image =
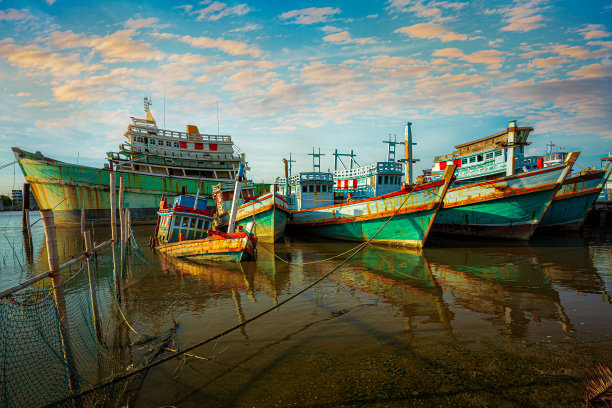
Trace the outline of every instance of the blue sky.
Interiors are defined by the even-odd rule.
[[[217,102],[220,133],[233,135],[236,144],[246,152],[254,181],[271,181],[283,172],[281,159],[292,152],[295,170],[312,170],[311,148],[322,148],[322,168],[333,168],[333,151],[355,151],[359,165],[385,159],[388,134],[403,138],[403,123],[412,121],[418,170],[431,166],[434,155],[452,153],[454,145],[502,131],[511,119],[535,128],[527,154],[542,153],[550,135],[556,145],[583,152],[577,167],[594,166],[612,143],[612,1],[419,1],[401,0],[358,2],[354,1],[195,2],[179,1],[0,1],[0,140],[0,165],[14,160],[10,147],[16,146],[65,161],[102,167],[107,152],[116,150],[132,116],[143,117],[143,96],[152,96],[152,110],[160,127],[184,131],[186,123],[198,125],[201,132],[217,134]],[[23,184],[19,169],[14,179],[12,167],[0,170],[0,193]]]

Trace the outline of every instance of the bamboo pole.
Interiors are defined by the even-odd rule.
[[[81,236],[84,236],[85,232],[85,209],[83,208],[81,208],[81,216],[80,223],[81,231]]]
[[[95,285],[95,281],[90,262],[87,266],[88,270],[88,275],[90,295],[92,304],[92,312],[94,324],[94,328],[96,337],[100,343],[102,339],[101,335],[100,320],[98,310],[97,294]],[[90,229],[84,232],[85,248],[89,255],[93,255],[92,249],[91,236]]]
[[[120,239],[123,243],[124,239],[124,213],[123,209],[124,203],[124,179],[121,175],[120,177],[119,198],[119,209],[120,221]]]
[[[125,222],[126,226],[125,231],[125,241],[123,241],[127,244],[128,243],[130,238],[131,224],[131,213],[129,208],[125,208]]]
[[[114,242],[117,238],[116,223],[116,204],[115,200],[116,186],[116,181],[115,172],[110,172],[110,202],[111,220],[111,224],[112,238]]]
[[[30,188],[29,190],[30,185],[28,183],[24,183],[23,187],[23,191],[22,214],[22,231],[26,233],[29,229],[29,224],[26,219],[26,214],[29,209],[30,195]]]
[[[73,392],[77,392],[80,388],[76,367],[72,354],[65,300],[62,284],[62,278],[60,270],[59,259],[57,247],[56,229],[52,210],[40,210],[45,232],[45,239],[48,255],[48,262],[50,270],[50,275],[54,289],[53,290],[53,297],[58,316],[58,320],[59,333],[66,365],[69,389]]]

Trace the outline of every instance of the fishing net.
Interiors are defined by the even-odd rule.
[[[137,391],[143,379],[143,374],[88,393],[97,384],[140,364],[147,364],[164,350],[169,338],[168,332],[161,336],[137,336],[135,341],[130,342],[126,331],[132,330],[121,309],[122,305],[116,295],[113,268],[106,263],[99,264],[94,256],[78,265],[62,271],[63,279],[60,289],[63,293],[64,302],[54,300],[54,291],[49,278],[0,300],[0,407],[69,406],[126,406]],[[93,315],[94,303],[97,307],[98,323]],[[113,247],[113,258],[118,249]],[[111,251],[101,256],[108,256]],[[117,265],[114,260],[110,265]]]

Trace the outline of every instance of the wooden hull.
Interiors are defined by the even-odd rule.
[[[267,193],[255,200],[241,205],[238,209],[236,219],[236,226],[246,227],[247,223],[255,221],[256,227],[255,233],[258,239],[264,242],[275,242],[283,237],[290,212],[285,199],[276,193]],[[221,220],[220,227],[227,227],[229,219],[229,214],[224,214]]]
[[[551,230],[571,230],[575,231],[581,228],[590,209],[598,197],[610,174],[610,167],[609,163],[605,170],[599,170],[584,174],[567,177],[563,184],[555,196],[549,208],[546,212],[539,225],[538,229]]]
[[[230,262],[240,262],[254,259],[256,255],[256,244],[257,240],[251,234],[247,234],[244,238],[218,239],[212,239],[207,238],[198,240],[185,241],[158,246],[157,250],[166,255],[195,262],[202,263],[225,261]]]
[[[465,185],[449,189],[444,200],[443,207],[436,218],[433,228],[434,232],[469,236],[527,240],[531,237],[561,184],[567,175],[571,166],[566,163],[555,166],[489,181]]]
[[[309,234],[344,240],[359,241],[371,240],[376,243],[413,247],[422,247],[425,243],[434,219],[449,185],[453,172],[454,166],[442,180],[422,186],[409,186],[404,190],[377,197],[323,207],[292,212],[292,218],[288,224],[288,228]]]

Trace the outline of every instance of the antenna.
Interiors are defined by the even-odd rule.
[[[396,145],[404,145],[404,142],[397,142],[396,137],[396,135],[394,135],[394,139],[395,140],[391,141],[391,134],[389,134],[389,140],[387,141],[383,141],[383,143],[387,143],[389,146],[388,145],[388,150],[387,161],[390,162],[395,162]]]
[[[353,163],[355,163],[359,168],[359,165],[354,158],[355,157],[356,157],[352,149],[350,154],[346,154],[338,153],[338,152],[337,148],[333,154],[335,157],[335,166],[334,170],[336,171],[338,170],[337,165],[338,160],[339,158],[341,163],[346,170],[346,166],[340,157],[341,156],[345,156],[350,157],[350,169],[353,169]]]
[[[318,148],[318,153],[315,153],[314,148],[313,146],[313,153],[309,153],[306,155],[312,155],[313,157],[313,172],[320,172],[320,157],[326,155],[320,153],[320,148]],[[316,163],[315,161],[316,158]]]
[[[294,160],[292,160],[292,156],[290,152],[289,156],[289,160],[287,160],[289,167],[288,172],[290,178],[292,175],[292,163],[297,162]]]

